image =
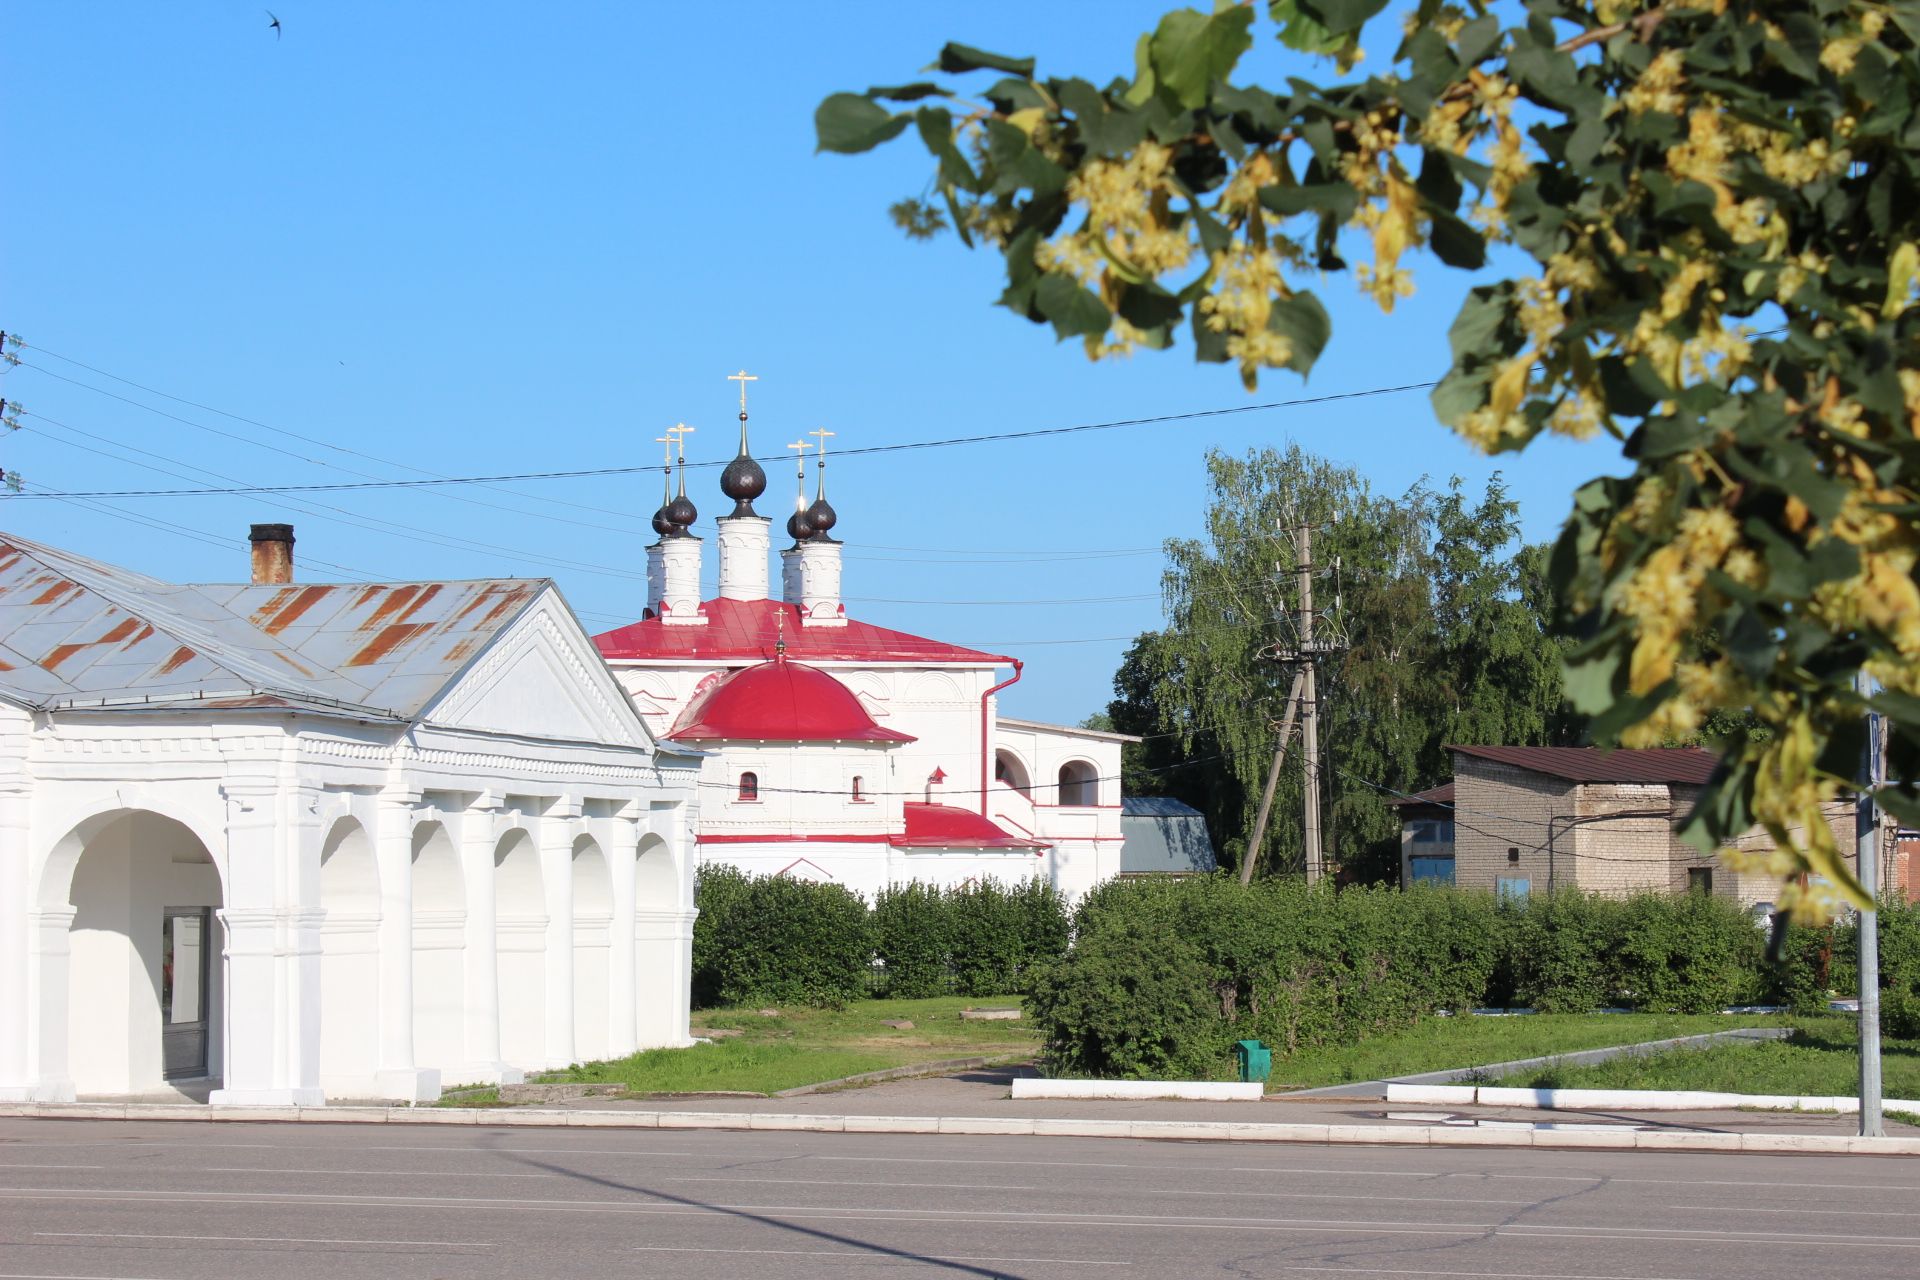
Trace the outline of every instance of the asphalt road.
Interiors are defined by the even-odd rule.
[[[731,1132],[0,1120],[0,1280],[272,1280],[503,1277],[823,1277],[849,1275],[1068,1277],[1494,1277],[1510,1280],[1751,1280],[1760,1277],[1906,1278],[1920,1274],[1920,1159],[1286,1146],[1117,1140]]]

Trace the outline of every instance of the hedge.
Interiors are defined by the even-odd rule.
[[[838,1005],[868,995],[914,998],[943,995],[987,997],[1025,991],[1036,969],[1057,962],[1067,953],[1070,917],[1064,900],[1049,882],[1028,878],[1009,887],[992,880],[944,890],[917,883],[884,889],[870,911],[861,897],[841,886],[746,873],[725,865],[707,864],[698,870],[693,948],[693,999],[696,1007],[753,1003]]]
[[[1225,876],[1160,882],[1109,881],[1085,897],[1075,915],[1075,944],[1064,962],[1037,976],[1028,1006],[1045,1038],[1051,1068],[1074,1075],[1220,1074],[1235,1039],[1260,1038],[1281,1055],[1408,1027],[1425,1016],[1489,1005],[1575,1013],[1616,1006],[1663,1012],[1703,1012],[1747,1002],[1785,1003],[1802,1010],[1824,1008],[1832,987],[1846,992],[1856,973],[1852,925],[1791,931],[1783,964],[1767,962],[1764,931],[1736,904],[1706,895],[1652,895],[1615,899],[1564,892],[1515,904],[1472,891],[1423,887],[1410,890],[1308,888],[1297,881],[1272,881],[1245,888]],[[1882,909],[1882,976],[1895,1020],[1920,1018],[1920,908],[1888,904]],[[1175,997],[1184,992],[1198,1003],[1198,1016]]]

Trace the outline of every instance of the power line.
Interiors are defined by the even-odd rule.
[[[232,494],[285,494],[392,489],[432,488],[455,485],[482,485],[535,480],[556,480],[640,474],[661,469],[655,464],[455,477],[432,477],[413,480],[375,480],[313,484],[235,486],[228,488],[77,491],[13,495],[16,499],[62,497],[117,498],[193,497]],[[1065,435],[1211,418],[1287,408],[1295,408],[1428,389],[1436,384],[1431,381],[1255,404],[1086,424],[847,448],[836,453],[837,459]],[[731,459],[685,463],[689,469],[723,467]],[[771,465],[785,460],[768,457],[760,460]]]

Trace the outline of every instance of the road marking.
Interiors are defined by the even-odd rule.
[[[907,1261],[952,1262],[1045,1263],[1060,1265],[1132,1266],[1130,1261],[1024,1257],[908,1254],[886,1252],[816,1251],[703,1247],[631,1246],[632,1251],[717,1254],[768,1255],[832,1258],[847,1261],[874,1261],[896,1263]]]
[[[390,1245],[431,1247],[480,1248],[495,1247],[490,1242],[425,1241],[380,1239],[249,1237],[209,1235],[183,1235],[140,1233],[69,1232],[33,1232],[35,1237],[86,1239],[169,1240],[187,1241],[304,1244]]]
[[[475,1197],[410,1197],[372,1198],[306,1193],[174,1193],[55,1188],[51,1189],[0,1189],[0,1199],[90,1202],[269,1204],[386,1209],[413,1212],[425,1209],[626,1214],[630,1216],[722,1215],[747,1214],[779,1219],[823,1219],[853,1221],[1000,1224],[1101,1229],[1121,1227],[1273,1232],[1411,1234],[1521,1238],[1567,1238],[1594,1241],[1661,1241],[1697,1244],[1776,1244],[1826,1248],[1843,1247],[1920,1249],[1920,1237],[1773,1231],[1614,1228],[1548,1224],[1440,1223],[1338,1219],[1273,1223],[1270,1219],[1198,1215],[1131,1215],[1002,1210],[978,1211],[794,1206],[721,1203],[689,1206],[641,1201],[541,1201]]]

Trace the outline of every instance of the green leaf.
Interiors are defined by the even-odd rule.
[[[1323,305],[1313,293],[1302,291],[1287,299],[1275,301],[1270,311],[1267,329],[1288,339],[1293,351],[1287,366],[1305,376],[1319,357],[1331,335],[1331,320]]]
[[[916,82],[908,85],[872,87],[868,89],[865,96],[871,99],[885,99],[899,101],[913,101],[935,96],[948,96],[950,91],[940,85],[930,82]]]
[[[1066,174],[1058,165],[1032,146],[1026,134],[1016,126],[997,119],[989,119],[986,124],[989,158],[999,174],[993,190],[1004,194],[1023,188],[1032,190],[1036,196],[1058,192],[1066,183]]]
[[[1249,7],[1239,6],[1209,16],[1187,8],[1164,15],[1150,40],[1150,58],[1159,86],[1184,108],[1193,109],[1205,104],[1214,81],[1225,81],[1252,42],[1250,27],[1254,14]]]
[[[982,69],[989,69],[1030,78],[1035,68],[1035,59],[1031,57],[1020,58],[992,53],[949,41],[942,49],[936,66],[943,72],[960,73]]]
[[[1111,324],[1111,313],[1101,300],[1072,276],[1058,272],[1049,272],[1041,276],[1034,293],[1034,305],[1053,325],[1057,336],[1062,339],[1074,336],[1097,336],[1105,333]]]
[[[975,192],[979,191],[979,180],[971,165],[954,142],[951,115],[944,107],[921,107],[915,114],[915,121],[924,145],[939,162],[940,180],[943,187]]]
[[[1564,687],[1568,700],[1577,710],[1590,715],[1601,713],[1613,705],[1618,691],[1624,688],[1623,647],[1611,642],[1577,661],[1570,657],[1565,666]]]
[[[1297,0],[1269,0],[1268,7],[1269,15],[1279,27],[1278,40],[1287,47],[1310,54],[1330,54],[1338,52],[1350,42],[1348,37],[1334,35],[1317,19],[1302,12]]]
[[[1343,223],[1350,219],[1357,207],[1359,197],[1355,190],[1346,182],[1324,182],[1291,186],[1271,185],[1260,189],[1258,195],[1262,206],[1275,213],[1285,216],[1311,211],[1328,212]]]
[[[1386,7],[1386,0],[1296,0],[1300,12],[1314,18],[1332,34],[1342,36],[1357,33],[1366,21]]]
[[[1484,237],[1468,223],[1451,212],[1429,207],[1431,222],[1429,242],[1436,255],[1449,266],[1475,271],[1486,264],[1486,247]]]
[[[899,134],[910,120],[906,115],[895,115],[863,95],[837,92],[824,100],[816,110],[815,117],[818,150],[849,154],[867,151]]]
[[[1459,362],[1505,354],[1503,350],[1494,340],[1509,314],[1513,289],[1510,283],[1480,287],[1471,290],[1450,327],[1448,336],[1453,357]]]

